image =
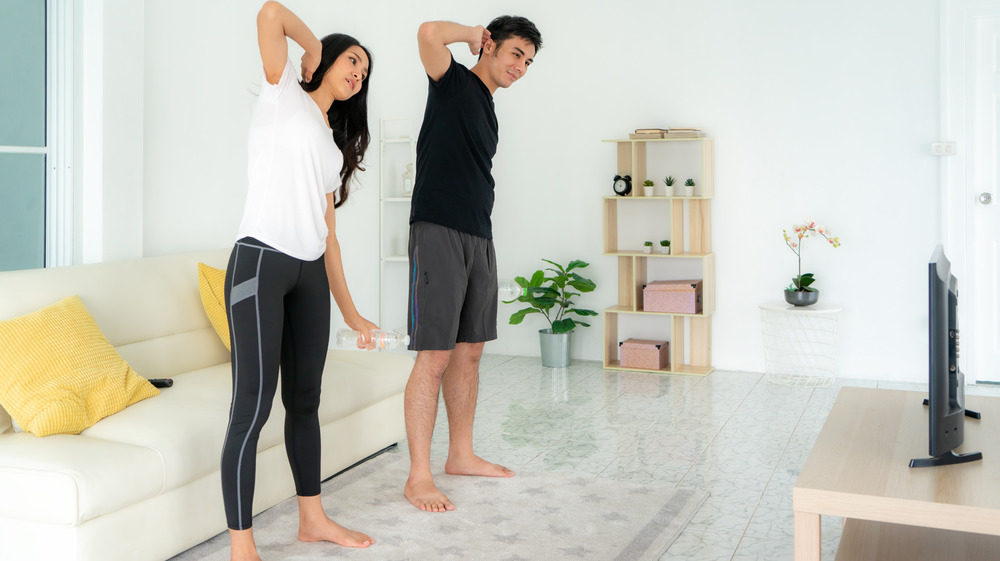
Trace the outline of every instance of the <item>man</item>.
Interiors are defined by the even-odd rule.
[[[405,413],[411,468],[403,493],[414,506],[428,512],[442,512],[456,508],[435,485],[430,468],[430,446],[437,412],[439,391],[443,390],[449,425],[449,454],[444,468],[448,474],[511,477],[514,472],[476,456],[471,442],[478,389],[478,366],[485,342],[496,338],[497,281],[490,215],[494,198],[494,182],[491,171],[498,140],[498,127],[492,95],[523,77],[543,41],[535,25],[523,17],[500,16],[483,29],[446,22],[426,22],[419,27],[418,38],[420,57],[429,79],[429,93],[417,147],[417,172],[411,204],[409,251],[410,275],[409,318],[410,348],[418,353],[405,393]],[[480,59],[471,70],[455,61],[446,45],[465,42]]]

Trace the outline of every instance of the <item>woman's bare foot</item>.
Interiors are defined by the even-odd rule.
[[[262,561],[257,552],[253,536],[252,527],[245,530],[229,530],[231,541],[231,561]]]
[[[414,506],[423,511],[430,512],[442,512],[454,510],[455,508],[448,498],[434,484],[432,478],[415,478],[411,476],[407,481],[404,487],[404,495]]]
[[[491,463],[477,456],[473,455],[466,459],[453,458],[449,457],[445,465],[445,473],[452,475],[463,475],[493,477],[511,477],[515,474],[512,470],[500,465]]]
[[[350,530],[327,518],[325,522],[321,522],[317,524],[313,524],[308,527],[300,526],[298,537],[300,541],[308,542],[329,541],[336,544],[347,547],[364,548],[373,544],[374,540],[369,536],[363,533]]]
[[[330,519],[323,510],[320,495],[308,497],[298,497],[300,523],[298,537],[300,541],[309,542],[328,541],[345,547],[364,548],[373,544],[374,540],[366,534],[347,529]]]

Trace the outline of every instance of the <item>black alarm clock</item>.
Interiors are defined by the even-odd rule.
[[[619,196],[627,196],[631,191],[632,187],[630,175],[620,176],[622,175],[614,175],[613,190]]]

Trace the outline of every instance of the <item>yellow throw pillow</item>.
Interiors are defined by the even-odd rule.
[[[224,288],[226,272],[199,262],[198,267],[199,288],[204,309],[212,325],[227,349],[231,351],[230,342],[230,336],[228,324],[228,319],[225,306]]]
[[[134,371],[107,340],[78,297],[74,295],[33,313],[0,322],[0,399],[0,404],[23,429],[38,436],[57,434],[77,434],[100,420],[142,400],[160,394],[158,390]]]

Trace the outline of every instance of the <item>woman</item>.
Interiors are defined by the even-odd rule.
[[[231,559],[258,560],[251,527],[257,440],[269,413],[281,369],[282,402],[286,410],[285,444],[295,483],[300,515],[299,540],[328,541],[351,547],[366,547],[374,541],[367,535],[344,528],[326,517],[320,499],[320,437],[318,415],[321,379],[329,342],[330,291],[348,326],[359,331],[367,344],[375,325],[358,314],[347,287],[335,228],[334,209],[347,201],[349,184],[362,159],[370,138],[367,126],[367,78],[371,71],[371,54],[351,37],[334,33],[319,41],[297,16],[277,2],[266,2],[257,16],[258,41],[265,79],[252,116],[249,134],[249,187],[244,215],[227,270],[225,295],[232,343],[233,398],[221,465],[224,502],[231,539]],[[301,66],[302,83],[288,56],[287,37],[305,49]]]

